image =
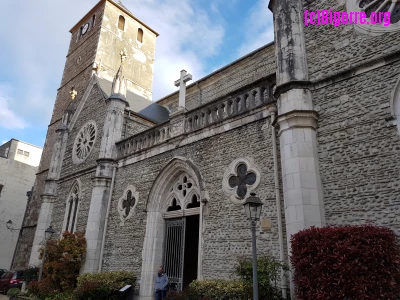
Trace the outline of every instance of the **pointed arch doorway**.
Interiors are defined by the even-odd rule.
[[[146,232],[142,256],[142,269],[140,291],[140,299],[154,299],[154,284],[158,267],[163,265],[171,283],[170,287],[180,291],[196,279],[202,279],[202,229],[204,204],[208,201],[208,195],[205,190],[202,178],[197,168],[188,160],[181,158],[174,158],[157,177],[148,198]]]

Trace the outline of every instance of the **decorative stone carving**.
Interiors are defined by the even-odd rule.
[[[133,214],[137,205],[139,197],[139,193],[137,192],[135,187],[131,185],[127,187],[123,193],[122,197],[118,200],[118,211],[120,216],[120,220],[121,220],[120,226],[124,226],[126,220],[127,220],[132,217]]]
[[[70,92],[71,98],[72,99],[74,100],[76,97],[78,93],[74,88],[75,87],[72,87]]]
[[[357,24],[354,24],[355,28],[359,31],[365,34],[369,34],[374,36],[384,34],[382,33],[396,31],[400,29],[400,1],[396,0],[392,1],[392,0],[347,0],[347,12],[365,12],[368,18],[365,24],[360,24],[358,19]],[[370,16],[373,11],[377,14],[378,23],[379,21],[379,12],[390,12],[390,26],[384,26],[383,17],[381,17],[383,24],[371,24]]]
[[[186,173],[182,173],[175,182],[172,186],[170,193],[166,202],[166,206],[164,209],[165,212],[175,211],[183,209],[188,209],[193,208],[200,207],[199,197],[200,193],[198,188],[194,180]]]
[[[250,192],[257,188],[258,184],[259,185],[261,174],[258,168],[256,167],[252,158],[240,158],[233,161],[229,166],[224,174],[222,186],[225,193],[230,196],[230,198],[234,203],[243,204],[245,198],[249,196]]]
[[[84,124],[81,129],[76,136],[73,148],[72,157],[73,162],[76,164],[82,163],[88,157],[92,150],[95,144],[97,133],[97,127],[95,122],[92,120]]]

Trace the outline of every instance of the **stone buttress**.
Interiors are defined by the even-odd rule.
[[[278,99],[277,103],[278,113],[276,123],[279,127],[280,148],[287,237],[288,249],[290,249],[290,239],[292,235],[306,228],[313,226],[319,227],[325,225],[325,218],[323,198],[318,159],[316,130],[318,119],[318,113],[313,109],[312,95],[308,87],[308,70],[302,21],[303,9],[301,0],[279,0],[270,2],[270,7],[273,11],[275,32],[276,48],[277,86],[275,94]]]
[[[103,241],[104,226],[107,216],[107,209],[108,201],[111,191],[111,184],[116,155],[116,147],[115,143],[121,139],[125,108],[129,106],[126,100],[126,81],[122,73],[123,65],[123,61],[126,56],[125,52],[121,52],[122,62],[113,82],[111,96],[106,100],[107,108],[106,119],[104,123],[104,133],[101,142],[99,158],[97,161],[96,175],[93,179],[94,185],[91,198],[88,218],[86,230],[87,248],[86,259],[82,271],[84,273],[93,273],[99,271]]]
[[[34,240],[30,257],[29,265],[39,265],[41,261],[39,258],[40,252],[40,248],[42,247],[45,236],[45,231],[51,224],[54,203],[57,198],[57,180],[59,179],[65,150],[68,138],[68,120],[70,116],[66,113],[60,126],[56,131],[57,137],[54,146],[48,174],[45,184],[44,194],[41,195],[42,202],[37,224]]]

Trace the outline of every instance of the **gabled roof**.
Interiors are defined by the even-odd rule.
[[[158,104],[144,98],[128,90],[126,94],[126,99],[129,104],[129,109],[138,115],[154,123],[158,124],[167,121],[169,118],[169,111],[164,107]],[[103,78],[96,77],[100,88],[104,94],[106,98],[110,96],[112,88],[112,82],[111,82]]]

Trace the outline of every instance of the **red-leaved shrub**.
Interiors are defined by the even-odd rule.
[[[292,255],[291,260],[294,271],[295,292],[298,300],[314,300],[318,299],[331,300],[340,300],[344,299],[359,300],[400,299],[400,250],[397,238],[393,231],[387,228],[366,225],[362,226],[348,226],[338,227],[312,228],[304,230],[292,236],[291,240],[292,248]]]

